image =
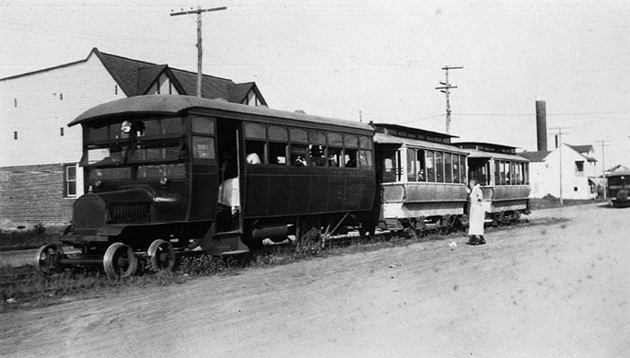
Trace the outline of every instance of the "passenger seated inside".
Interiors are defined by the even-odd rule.
[[[301,167],[302,166],[306,166],[307,163],[306,162],[305,158],[301,156],[299,156],[294,160],[293,165],[293,166],[297,166]]]
[[[247,164],[257,165],[262,163],[261,162],[260,156],[256,153],[251,153],[246,156],[246,160]]]

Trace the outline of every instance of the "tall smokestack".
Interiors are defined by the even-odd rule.
[[[546,105],[545,101],[536,101],[536,112],[537,134],[537,151],[547,151],[547,136],[546,113]]]

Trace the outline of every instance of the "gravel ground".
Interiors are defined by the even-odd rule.
[[[630,273],[629,209],[611,209],[599,203],[538,211],[531,215],[531,221],[543,217],[564,217],[570,220],[547,226],[535,225],[491,232],[486,237],[488,245],[468,247],[464,236],[371,252],[309,260],[275,268],[246,270],[239,275],[196,279],[185,284],[141,289],[89,300],[75,300],[45,308],[11,312],[0,315],[0,356],[27,357],[298,357],[630,357]]]

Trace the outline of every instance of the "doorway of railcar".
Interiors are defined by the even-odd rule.
[[[219,182],[217,206],[216,225],[217,233],[234,232],[241,231],[242,226],[241,207],[241,183],[240,185],[241,171],[240,138],[240,132],[241,122],[232,120],[217,118],[217,152],[219,160]]]

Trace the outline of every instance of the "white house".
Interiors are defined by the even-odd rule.
[[[578,146],[564,144],[551,151],[523,152],[518,154],[530,160],[530,181],[531,189],[530,198],[541,198],[547,195],[565,199],[593,199],[597,197],[597,182],[601,173],[598,169],[597,160],[593,158],[594,150],[592,145],[582,145]]]
[[[82,194],[82,171],[77,169],[81,154],[82,130],[80,126],[68,128],[67,124],[84,111],[99,104],[120,98],[149,94],[178,95],[196,95],[197,73],[104,53],[94,48],[85,59],[55,67],[0,79],[0,228],[68,223],[70,219],[73,200]],[[202,83],[202,98],[222,98],[227,101],[251,105],[267,105],[254,82],[238,84],[228,79],[204,75]]]

